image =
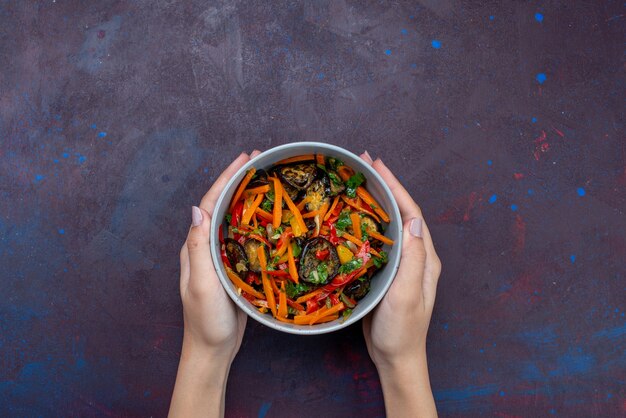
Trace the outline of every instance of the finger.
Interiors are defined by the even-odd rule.
[[[423,221],[419,218],[413,218],[406,222],[403,229],[402,254],[401,263],[393,283],[394,293],[404,298],[408,298],[408,301],[413,300],[417,291],[424,300],[424,293],[423,284],[427,254],[422,236],[423,228]]]
[[[373,161],[369,153],[365,150],[361,155],[360,153],[360,157],[364,160],[369,164],[371,165],[373,162]]]
[[[207,193],[203,197],[199,206],[211,215],[212,215],[216,202],[227,183],[243,165],[248,162],[250,158],[246,153],[242,153],[227,167],[214,183]]]
[[[184,243],[181,249],[180,254],[180,261],[181,269],[180,278],[180,282],[181,296],[183,293],[184,289],[186,289],[188,285],[190,273],[189,255],[186,243]]]
[[[261,154],[261,151],[256,149],[255,150],[254,149],[250,155],[250,157],[251,159]]]
[[[211,275],[211,273],[215,271],[211,256],[210,245],[210,229],[211,219],[209,214],[206,210],[196,207],[192,207],[192,225],[189,232],[186,243],[189,259],[189,274],[188,289],[194,288],[199,289],[212,284],[208,280]]]

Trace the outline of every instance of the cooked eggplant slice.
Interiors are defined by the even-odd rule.
[[[266,254],[266,258],[269,259],[269,255],[266,246],[261,242],[255,239],[251,238],[244,243],[244,249],[249,263],[248,266],[249,270],[257,273],[261,272],[260,260],[259,262],[257,250],[259,246],[263,246]]]
[[[320,237],[310,239],[306,242],[302,253],[300,259],[299,275],[302,280],[306,282],[318,285],[322,285],[327,283],[337,274],[340,264],[339,258],[335,248],[327,239]]]
[[[285,182],[281,182],[282,185],[284,190],[288,195],[291,200],[293,201],[297,200],[300,191],[296,188]]]
[[[323,180],[315,180],[306,190],[306,196],[309,200],[306,205],[308,211],[314,211],[320,209],[324,204],[329,202],[331,200],[328,196],[327,188]]]
[[[362,280],[356,280],[351,283],[344,289],[344,293],[353,298],[359,300],[366,296],[369,291],[371,282],[370,278],[366,278]]]
[[[244,272],[248,270],[248,259],[244,250],[243,246],[235,240],[231,238],[226,238],[224,241],[226,255],[228,259],[233,270],[238,273]]]
[[[317,173],[317,167],[313,164],[295,164],[293,165],[289,165],[283,166],[278,169],[278,172],[282,180],[298,190],[306,190],[315,178]]]
[[[250,188],[262,186],[266,185],[269,183],[268,176],[266,171],[262,169],[260,169],[256,171],[255,175],[248,186]]]
[[[330,195],[332,197],[336,196],[345,191],[345,185],[337,173],[331,170],[328,170],[328,179]]]
[[[376,220],[372,217],[368,215],[362,215],[361,218],[361,224],[365,226],[365,230],[368,231],[373,231],[381,234],[381,230],[380,226]]]

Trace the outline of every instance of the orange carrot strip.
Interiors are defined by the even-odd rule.
[[[295,322],[291,319],[283,318],[279,316],[277,316],[276,319],[282,322],[291,323],[293,324]]]
[[[301,315],[294,317],[294,323],[299,324],[307,324],[311,325],[323,318],[337,313],[346,308],[343,302],[338,303],[340,304],[335,305],[330,308],[325,307],[311,314],[307,315]]]
[[[300,227],[300,231],[294,231],[294,235],[297,237],[307,232],[308,230],[302,217],[301,213],[291,200],[287,193],[283,193],[283,197],[288,206],[297,222]],[[296,235],[295,232],[300,232],[300,235]],[[282,189],[282,185],[278,182],[280,188]]]
[[[263,199],[264,194],[258,194],[255,198],[250,207],[244,210],[241,221],[241,223],[245,225],[249,225],[251,219],[253,214],[255,213],[255,210],[260,204]]]
[[[273,178],[274,186],[274,196],[273,219],[273,227],[276,228],[280,227],[282,216],[282,205],[283,189],[281,185],[280,180],[276,177]]]
[[[380,219],[375,213],[359,204],[357,200],[349,198],[344,195],[341,196],[341,197],[343,201],[344,201],[351,207],[368,215],[373,217],[376,221],[380,223]]]
[[[305,196],[296,207],[301,211],[304,209],[305,205],[305,204],[309,202],[310,198]]]
[[[288,261],[288,265],[289,273],[291,278],[295,283],[299,283],[298,274],[296,267],[295,260],[291,243],[291,241],[289,241],[287,247]]]
[[[277,315],[276,306],[276,302],[273,289],[269,278],[266,272],[267,268],[267,262],[264,248],[261,244],[257,249],[257,254],[261,267],[262,282],[265,295],[269,305],[270,310],[275,318]]]
[[[339,196],[340,195],[336,196],[330,208],[323,218],[324,222],[325,221],[330,217],[332,213],[335,209],[339,201]]]
[[[273,221],[273,215],[268,212],[267,212],[259,207],[258,206],[255,210],[255,213],[259,215],[260,217],[269,221]]]
[[[394,243],[394,241],[379,233],[374,231],[368,231],[369,236],[378,240],[384,243],[384,244],[393,245]]]
[[[350,218],[352,222],[352,226],[353,232],[355,236],[358,240],[362,240],[362,235],[360,218],[359,214],[355,212],[351,212],[350,214]]]
[[[259,194],[264,193],[262,194],[269,192],[270,190],[270,186],[268,185],[262,185],[264,186],[260,186],[253,188],[244,190],[243,194],[244,198],[245,198]]]
[[[315,210],[313,211],[312,211],[302,214],[302,217],[303,219],[312,218],[318,215],[319,215],[319,210]]]
[[[363,245],[363,242],[352,235],[346,232],[345,231],[341,237],[346,239],[346,240],[350,241],[359,246]],[[371,248],[370,249],[370,253],[375,256],[380,257],[380,253],[379,253],[375,250]]]
[[[252,220],[254,229],[257,229],[258,227],[258,221],[256,213],[257,212],[253,213]]]
[[[281,284],[279,295],[278,313],[278,317],[285,318],[287,317],[287,304],[286,295],[285,284],[284,280]]]
[[[323,292],[323,288],[319,288],[307,294],[303,295],[296,299],[295,303],[300,303],[305,302],[310,299],[314,297]]]
[[[338,166],[337,172],[343,181],[347,181],[348,179],[354,175],[354,171],[349,167],[344,165],[339,167]]]
[[[339,315],[337,314],[332,314],[334,315],[330,315],[319,318],[314,321],[315,324],[317,324],[329,322],[333,321],[339,318]]]
[[[247,293],[260,299],[266,299],[264,295],[256,290],[251,286],[246,283],[230,268],[226,267],[227,274],[230,280],[239,288]]]
[[[304,308],[303,306],[288,298],[287,297],[287,302],[288,306],[290,306],[295,309],[302,312],[303,310],[304,312]]]
[[[302,155],[288,158],[281,160],[276,163],[277,165],[294,163],[297,162],[305,161],[314,160],[315,158],[313,154],[305,154],[307,155]]]
[[[363,187],[359,186],[356,190],[357,195],[366,203],[371,206],[374,210],[380,217],[384,221],[388,223],[390,219],[388,215],[382,208],[369,192]]]
[[[320,154],[316,154],[316,163],[321,165],[325,165],[325,159],[324,155]]]
[[[277,287],[275,279],[270,275],[268,275],[272,289],[275,295],[279,295],[280,292],[278,287]]]
[[[256,172],[256,169],[253,167],[249,169],[236,191],[229,207],[229,212],[233,212],[232,211],[235,205],[241,197],[243,192]]]

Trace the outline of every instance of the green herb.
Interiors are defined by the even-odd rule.
[[[365,181],[365,177],[360,171],[349,178],[346,183],[346,193],[349,197],[353,198],[356,197],[356,188],[362,184]]]
[[[317,167],[322,170],[322,171],[327,172],[327,170],[325,166],[326,165],[321,164],[317,164]]]
[[[271,202],[274,202],[275,195],[273,190],[269,190],[265,195]]]
[[[339,268],[339,272],[340,274],[344,274],[349,273],[358,269],[362,267],[364,261],[360,258],[353,258],[353,259],[344,264]]]
[[[316,270],[311,271],[308,278],[311,283],[318,284],[325,283],[328,278],[328,268],[326,263],[322,262],[317,266]]]
[[[266,199],[265,198],[261,204],[261,208],[267,212],[272,212],[273,208],[273,204],[270,200]]]
[[[335,170],[339,167],[344,165],[344,163],[340,160],[336,158],[330,157],[328,157],[327,162],[330,167],[334,170]]]
[[[381,268],[384,263],[385,265],[388,261],[388,256],[386,252],[384,251],[380,251],[380,253],[381,257],[373,257],[373,262],[376,268]]]
[[[307,285],[303,283],[299,283],[297,284],[288,280],[284,283],[286,283],[286,290],[287,296],[291,299],[293,299],[302,294],[307,292],[311,290],[310,286]]]
[[[348,309],[350,308],[346,309],[342,312],[342,320],[345,321],[349,318],[348,317],[352,314],[352,309]]]
[[[227,222],[228,223],[230,224],[232,220],[232,216],[231,214],[227,214],[225,217]]]
[[[335,226],[337,230],[346,231],[347,227],[352,225],[352,222],[350,218],[350,215],[349,211],[342,211],[339,216],[336,222]]]
[[[292,241],[292,249],[294,258],[297,258],[299,255],[300,257],[301,251],[302,251],[300,246],[294,241],[293,243]]]
[[[272,260],[272,264],[277,264],[279,259],[280,259],[280,256],[275,256]]]
[[[361,230],[362,237],[362,241],[364,241],[368,240],[369,236],[368,231],[368,226],[366,223],[362,222],[360,226]]]
[[[325,305],[327,309],[330,309],[332,307],[332,303],[329,297],[328,296],[325,300]]]
[[[328,174],[329,177],[332,182],[337,185],[343,185],[343,184],[342,180],[338,177],[338,175],[331,171],[329,171]]]

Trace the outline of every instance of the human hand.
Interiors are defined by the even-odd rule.
[[[199,207],[192,207],[192,223],[186,240],[180,252],[181,273],[180,278],[180,289],[183,306],[184,326],[183,344],[180,363],[170,410],[170,416],[218,416],[223,414],[225,387],[230,366],[240,347],[245,329],[247,317],[243,311],[239,310],[228,296],[220,283],[210,252],[210,229],[211,219],[217,200],[227,183],[244,164],[261,152],[253,151],[250,156],[243,153],[221,174],[203,198]]]
[[[402,256],[399,268],[393,283],[385,296],[371,315],[363,320],[363,329],[368,351],[379,372],[389,416],[431,416],[436,415],[429,382],[426,358],[426,338],[435,300],[437,284],[441,270],[441,263],[435,251],[431,236],[420,209],[407,191],[380,159],[374,161],[365,153],[360,156],[377,171],[392,191],[400,210],[403,224],[403,233]],[[410,404],[403,403],[402,395],[408,396],[419,409],[412,409]],[[388,408],[401,408],[392,411]]]

